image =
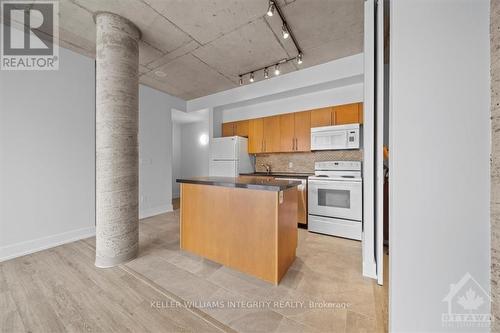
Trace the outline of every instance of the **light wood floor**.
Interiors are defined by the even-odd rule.
[[[387,332],[387,288],[377,286],[374,281],[361,277],[361,247],[359,242],[313,234],[300,229],[297,259],[278,287],[179,250],[178,211],[143,220],[140,224],[140,256],[125,265],[109,269],[94,268],[94,238],[68,244],[23,257],[0,263],[0,332],[63,332],[67,331],[108,332],[212,332],[221,331],[262,332]],[[311,307],[315,305],[337,304],[338,308],[325,308]]]

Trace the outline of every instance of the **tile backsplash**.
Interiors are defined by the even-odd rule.
[[[338,150],[336,151],[324,151],[308,152],[261,154],[256,155],[256,171],[260,172],[264,172],[266,171],[262,164],[270,164],[273,172],[297,172],[314,173],[314,163],[318,161],[352,160],[357,161],[361,161],[363,158],[363,150]]]

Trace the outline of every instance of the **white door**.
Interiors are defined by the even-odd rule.
[[[375,137],[375,62],[375,0],[366,0],[364,4],[364,94],[363,108],[364,110],[363,139],[363,233],[362,237],[363,271],[364,276],[376,279],[375,232],[375,172],[374,168],[375,162],[375,149],[374,145]]]
[[[210,160],[238,160],[238,144],[237,137],[225,137],[223,138],[214,138],[212,142],[210,147],[211,153]]]
[[[210,161],[209,170],[209,175],[215,177],[237,177],[238,163],[236,160],[212,160]]]
[[[377,1],[376,20],[376,75],[376,98],[375,113],[376,133],[375,146],[375,249],[376,261],[377,281],[379,285],[383,285],[383,266],[384,256],[383,252],[384,232],[383,228],[384,212],[384,174],[383,170],[384,164],[383,158],[384,122],[384,1]]]

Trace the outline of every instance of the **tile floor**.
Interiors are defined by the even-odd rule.
[[[275,286],[204,259],[179,250],[179,210],[142,220],[140,224],[140,256],[125,265],[109,269],[98,269],[94,267],[95,238],[91,238],[0,263],[0,332],[25,331],[120,331],[206,332],[210,331],[271,332],[387,332],[387,288],[377,286],[374,281],[361,277],[361,247],[359,242],[313,234],[299,228],[299,243],[296,260],[279,285]]]
[[[184,300],[198,305],[202,311],[226,325],[238,331],[247,332],[365,332],[386,331],[386,288],[377,286],[374,280],[361,277],[361,242],[310,233],[303,229],[299,229],[299,243],[296,260],[280,284],[276,286],[183,251],[179,250],[179,215],[177,211],[143,220],[141,224],[141,256],[126,266]]]

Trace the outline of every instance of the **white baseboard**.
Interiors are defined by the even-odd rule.
[[[171,212],[173,211],[173,207],[171,203],[165,205],[154,207],[142,209],[139,213],[139,219],[142,219],[157,215],[164,213]]]
[[[83,239],[95,236],[95,226],[78,229],[32,240],[25,241],[10,245],[0,247],[0,262],[4,261],[29,254],[50,248]]]

